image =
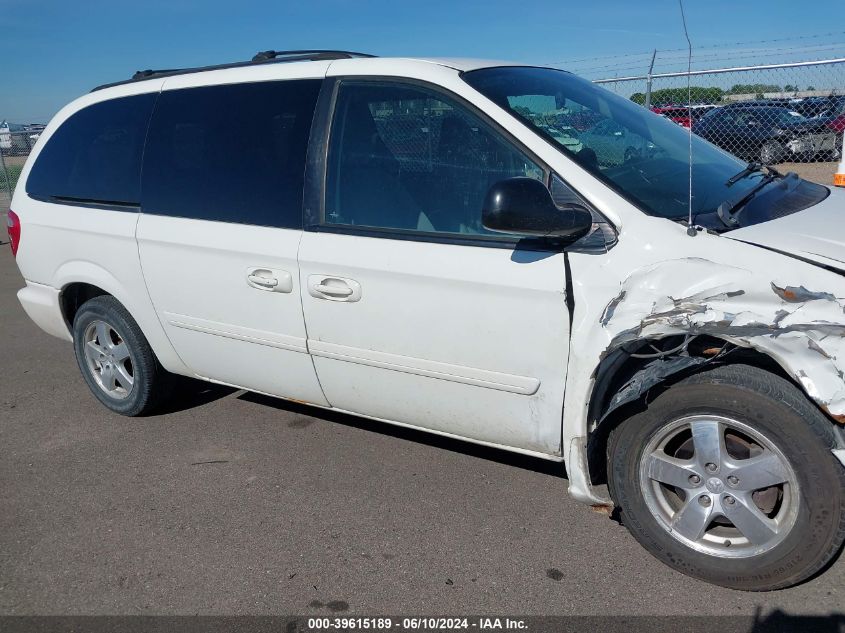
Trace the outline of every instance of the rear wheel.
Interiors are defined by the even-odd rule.
[[[747,590],[770,590],[797,584],[823,568],[837,553],[845,537],[845,470],[831,452],[837,442],[831,423],[789,382],[762,370],[746,366],[726,366],[689,377],[661,394],[642,412],[629,419],[613,432],[609,445],[611,491],[628,529],[654,556],[683,573],[723,586]]]
[[[98,296],[84,303],[75,315],[73,329],[75,355],[84,379],[97,399],[112,411],[129,416],[136,416],[151,412],[167,393],[170,375],[161,367],[147,341],[137,324],[125,308],[112,296]]]

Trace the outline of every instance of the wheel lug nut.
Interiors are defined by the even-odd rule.
[[[696,474],[693,474],[689,476],[689,482],[694,485],[696,485],[700,484],[701,480],[700,476]]]
[[[712,502],[709,496],[707,495],[700,495],[698,499],[698,500],[701,506],[708,507],[710,506]]]
[[[705,466],[706,470],[710,472],[715,472],[719,469],[715,463],[707,463]]]
[[[728,505],[734,505],[735,503],[735,498],[729,495],[724,498],[725,503]]]
[[[739,481],[737,477],[733,475],[731,475],[727,477],[727,481],[730,485],[735,486],[739,483]]]

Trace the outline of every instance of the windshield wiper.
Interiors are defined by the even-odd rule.
[[[752,174],[765,170],[770,175],[777,177],[783,177],[781,173],[777,171],[774,167],[757,162],[750,162],[744,169],[727,180],[724,184],[728,187]]]
[[[759,182],[737,199],[724,201],[717,207],[717,214],[719,218],[727,227],[732,228],[736,227],[738,223],[737,217],[742,208],[762,189],[767,185],[782,176],[777,172],[772,170],[762,178]]]
[[[750,162],[744,169],[730,178],[724,184],[729,187],[731,186],[740,180],[754,173],[761,171],[762,167],[762,164],[758,162]]]

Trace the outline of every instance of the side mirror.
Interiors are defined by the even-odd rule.
[[[497,182],[489,190],[485,198],[482,213],[482,225],[492,231],[535,237],[559,238],[574,241],[587,234],[593,223],[592,214],[585,208],[579,205],[568,205],[563,209],[556,207],[549,190],[544,183],[532,178],[524,177],[514,177]]]

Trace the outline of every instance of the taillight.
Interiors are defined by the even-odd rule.
[[[21,226],[19,218],[13,211],[9,210],[7,214],[7,229],[13,255],[16,255],[20,241],[21,231]]]

